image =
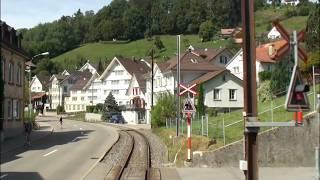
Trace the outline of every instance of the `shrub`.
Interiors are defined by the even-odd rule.
[[[295,16],[297,16],[298,13],[297,12],[295,9],[290,9],[292,8],[288,9],[285,11],[285,16],[288,18]]]
[[[86,112],[89,113],[93,113],[96,106],[94,105],[90,105],[92,106],[86,106]]]
[[[298,15],[301,16],[308,16],[309,14],[309,7],[307,6],[300,6],[298,9]]]
[[[268,80],[272,79],[271,78],[272,73],[268,71],[261,71],[263,72],[259,72],[258,75],[261,82]]]
[[[96,106],[96,108],[98,112],[102,112],[103,110],[103,106],[105,106],[101,103],[98,103]]]
[[[64,106],[58,105],[56,109],[57,114],[61,114],[66,112],[65,111]]]
[[[176,117],[176,106],[175,99],[173,95],[169,93],[161,93],[157,98],[157,103],[153,108],[151,111],[152,127],[158,127],[165,126],[165,123],[166,119],[172,119]]]

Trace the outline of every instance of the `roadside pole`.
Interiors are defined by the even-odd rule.
[[[180,37],[181,39],[180,35],[177,35],[177,112],[176,129],[176,134],[177,138],[179,135],[179,131],[180,115],[180,110],[181,112],[180,105],[180,95],[179,97],[180,89],[180,85],[179,87],[180,81]]]
[[[247,122],[257,122],[257,107],[256,86],[257,88],[256,79],[256,65],[255,61],[256,57],[255,50],[255,42],[254,35],[255,37],[254,24],[254,0],[241,0],[242,18],[243,45],[243,62],[244,74],[243,78],[244,88],[244,111],[243,113],[245,126]],[[259,127],[245,127],[244,133],[245,139],[245,159],[247,162],[247,170],[244,171],[247,180],[258,180],[258,144],[257,135],[259,131]]]
[[[188,141],[187,139],[188,143],[188,151],[187,151],[188,153],[187,158],[187,162],[190,162],[191,160],[191,116],[190,118],[191,114],[190,112],[187,112],[187,135]]]

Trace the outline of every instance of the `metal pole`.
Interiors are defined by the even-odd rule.
[[[319,146],[315,148],[315,155],[316,165],[315,163],[316,169],[316,180],[320,180],[320,155]]]
[[[242,21],[243,43],[243,62],[244,74],[243,78],[244,86],[244,110],[243,114],[244,118],[244,124],[248,121],[257,121],[257,113],[256,78],[256,64],[255,45],[254,16],[254,0],[242,0],[241,6],[242,12]],[[246,180],[258,180],[258,146],[257,135],[259,131],[258,127],[250,127],[246,128],[244,133],[245,137],[245,159],[247,162],[247,171],[245,171]]]
[[[203,121],[204,123],[203,119],[204,119],[202,115],[201,117],[201,135],[203,136],[204,135],[203,130]]]
[[[315,80],[315,76],[316,78],[315,73],[315,68],[313,64],[313,86],[314,100],[314,111],[316,111],[316,101],[317,103],[316,94],[316,88],[315,85],[316,87]]]
[[[222,124],[223,128],[223,137],[224,147],[226,143],[225,142],[225,127],[224,116],[223,119],[223,126]]]
[[[31,66],[32,60],[31,58],[29,69],[29,122],[31,122],[31,116],[32,112],[31,112],[33,108],[32,109],[31,98]]]
[[[177,100],[178,100],[177,105],[177,113],[176,130],[176,136],[179,136],[179,131],[180,115],[180,95],[179,97],[180,89],[180,85],[179,87],[180,81],[180,35],[177,35],[177,97],[178,95]]]
[[[153,101],[154,85],[154,51],[152,46],[151,59],[151,70],[152,68],[151,73],[151,111],[153,108]]]
[[[191,160],[191,119],[190,114],[192,113],[188,112],[187,115],[187,127],[188,125],[187,130],[188,145],[187,156],[187,161],[190,162]]]

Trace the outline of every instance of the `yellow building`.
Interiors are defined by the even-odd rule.
[[[13,136],[22,132],[24,103],[23,95],[24,85],[24,75],[25,63],[27,59],[29,59],[28,55],[23,51],[21,45],[22,35],[13,28],[8,25],[4,22],[0,20],[1,36],[1,53],[2,73],[2,77],[4,81],[4,101],[0,103],[2,103],[1,117],[0,130],[2,135],[3,135],[1,139],[8,137]]]

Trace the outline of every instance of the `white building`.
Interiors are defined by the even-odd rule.
[[[216,53],[216,55],[203,55],[209,50],[195,50],[190,48],[181,56],[180,63],[180,82],[185,85],[192,85],[193,81],[208,74],[208,73],[220,71],[225,69],[224,63],[229,61],[228,60],[224,61],[220,64],[220,57],[218,55],[223,53]],[[153,92],[154,100],[153,104],[156,105],[157,101],[157,95],[161,93],[170,92],[171,94],[175,94],[177,85],[176,81],[177,81],[176,75],[177,69],[177,63],[176,58],[173,58],[168,61],[164,63],[156,63],[154,67],[154,83]],[[146,109],[147,123],[151,122],[150,121],[151,99],[151,78],[150,74],[147,80],[147,85],[146,98],[147,102]]]
[[[88,60],[79,70],[80,71],[90,70],[88,71],[91,72],[93,74],[97,73],[97,65],[90,63],[89,62]]]
[[[59,74],[55,74],[53,75],[52,75],[49,81],[48,87],[49,91],[49,103],[50,109],[56,109],[58,105],[62,105],[62,100],[63,102],[62,96],[63,90],[62,92],[62,87],[60,86],[60,82],[66,78],[67,76]]]
[[[258,77],[259,72],[268,71],[272,71],[274,67],[277,62],[284,54],[283,48],[284,48],[286,42],[284,40],[281,40],[261,45],[256,48],[256,76],[258,84],[259,82],[259,75]],[[227,65],[226,68],[233,74],[242,80],[243,80],[243,53],[241,48],[236,54],[230,61]]]
[[[30,84],[31,92],[45,92],[49,82],[50,77],[44,77],[46,76],[41,77],[36,75],[33,78],[32,76],[32,80]]]
[[[204,91],[204,105],[208,107],[213,107],[221,111],[227,112],[231,109],[243,108],[243,83],[241,79],[234,75],[228,70],[224,69],[216,71],[209,72],[202,76],[192,81],[190,84],[202,84]]]
[[[281,37],[281,35],[276,28],[277,27],[273,27],[269,32],[267,35],[268,39],[275,40],[276,39],[280,39]]]

